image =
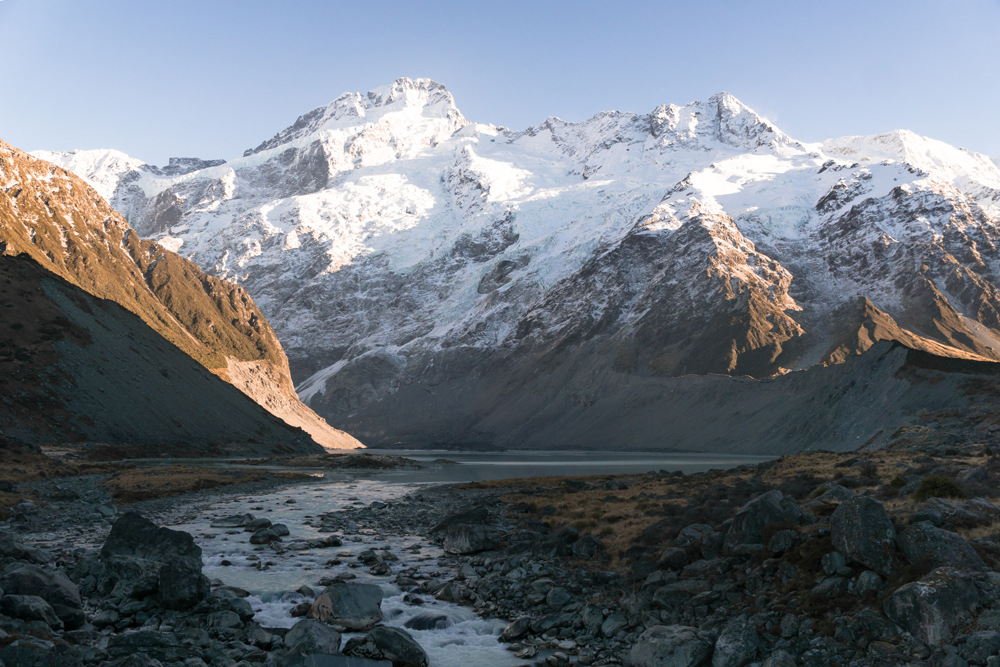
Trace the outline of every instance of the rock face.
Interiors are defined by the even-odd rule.
[[[642,633],[633,646],[630,656],[634,667],[698,667],[704,663],[712,653],[713,645],[705,634],[695,628],[683,626],[655,626]]]
[[[308,613],[308,619],[316,619],[328,624],[342,627],[349,631],[367,631],[382,619],[381,602],[383,594],[380,586],[369,584],[335,583],[324,590],[316,599]]]
[[[102,588],[113,596],[140,598],[156,593],[163,607],[171,609],[188,609],[206,596],[209,590],[208,581],[201,573],[202,568],[201,551],[190,534],[157,526],[135,512],[128,512],[115,522],[101,550],[101,557],[105,571]]]
[[[876,383],[822,372],[823,391],[803,377],[784,377],[773,386],[705,374],[764,377],[787,370],[841,364],[886,340],[951,358],[997,359],[1000,301],[994,266],[1000,257],[1000,168],[990,159],[903,131],[806,145],[796,141],[725,92],[684,106],[664,105],[643,114],[607,111],[577,124],[551,118],[522,132],[466,121],[446,88],[434,81],[402,79],[367,93],[349,93],[305,115],[240,158],[177,175],[110,151],[38,154],[91,180],[142,235],[177,250],[213,275],[238,281],[251,293],[285,342],[300,395],[312,408],[375,443],[438,442],[553,447],[603,447],[628,433],[629,447],[681,447],[788,452],[807,439],[816,447],[843,449],[868,440],[922,407],[945,410],[963,399],[880,372]],[[751,411],[719,396],[728,393],[755,402]],[[849,433],[831,426],[849,420]],[[829,392],[831,376],[843,391]]]
[[[969,620],[979,601],[979,595],[975,585],[962,571],[942,566],[921,580],[904,585],[884,601],[884,610],[887,617],[926,644],[933,646],[952,639],[954,627]]]
[[[356,440],[328,426],[295,397],[285,354],[273,330],[242,287],[206,274],[159,243],[141,240],[125,220],[82,179],[69,172],[0,142],[0,179],[7,185],[0,193],[0,255],[25,254],[49,272],[99,300],[108,299],[134,315],[161,337],[160,347],[176,347],[186,355],[290,425],[303,428],[325,446],[358,447]],[[94,441],[116,442],[125,434],[111,437],[83,424],[74,426]],[[191,367],[190,361],[173,361],[153,369],[169,373]],[[136,441],[149,440],[151,423],[132,415],[132,420],[147,427],[146,437],[134,437]],[[146,402],[143,395],[129,401],[127,393],[121,398],[139,408]],[[298,444],[299,452],[319,451],[318,446]],[[53,434],[34,433],[34,441],[53,439]],[[14,434],[30,441],[31,429]],[[175,441],[185,436],[174,426]],[[77,320],[69,313],[62,313],[63,319]],[[219,439],[222,432],[205,437]],[[286,436],[287,441],[294,446],[294,438]]]
[[[896,542],[900,549],[911,562],[919,558],[927,558],[934,568],[948,566],[968,570],[988,570],[987,566],[979,555],[966,540],[956,533],[938,528],[929,522],[924,521],[911,525],[896,538]]]
[[[836,509],[831,518],[831,530],[834,547],[851,561],[859,563],[870,569],[885,575],[892,573],[895,567],[893,555],[896,535],[891,519],[880,501],[862,496],[856,496],[845,501]]]
[[[78,587],[61,573],[30,564],[22,564],[9,569],[0,577],[0,588],[6,593],[5,597],[14,596],[37,596],[48,604],[67,629],[76,629],[85,623],[82,601]]]

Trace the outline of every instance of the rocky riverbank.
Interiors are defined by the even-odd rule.
[[[434,604],[454,603],[506,624],[499,641],[508,650],[505,664],[712,667],[836,665],[999,666],[1000,647],[1000,508],[991,501],[1000,463],[993,446],[933,447],[913,444],[891,450],[861,454],[811,453],[725,471],[518,480],[421,488],[401,497],[361,502],[356,499],[304,516],[302,526],[321,536],[305,539],[247,506],[248,512],[212,518],[213,533],[194,535],[156,525],[184,523],[223,491],[206,491],[201,505],[189,495],[117,507],[98,476],[38,481],[17,487],[40,500],[18,503],[0,530],[0,660],[5,666],[240,666],[433,665],[417,637],[449,622]],[[266,571],[269,562],[305,552],[314,554],[316,587],[304,586],[284,628],[261,624],[245,590],[206,578],[198,538],[246,541],[258,546],[239,566]],[[404,591],[406,604],[427,610],[390,625],[395,609],[386,608],[385,588]],[[275,479],[227,488],[226,493],[252,497],[297,481]],[[418,537],[405,552],[388,545],[391,537]]]

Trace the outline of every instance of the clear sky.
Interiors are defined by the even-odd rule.
[[[153,164],[165,163],[168,155],[231,159],[292,123],[296,117],[348,91],[364,92],[402,76],[432,78],[447,85],[467,119],[524,129],[552,115],[576,122],[605,109],[647,112],[660,103],[684,104],[726,89],[795,138],[806,141],[904,128],[1000,158],[1000,0],[849,0],[629,2],[589,1],[410,2],[289,0],[0,0],[0,138],[24,149],[116,148]]]

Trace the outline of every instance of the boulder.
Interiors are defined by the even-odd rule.
[[[774,533],[767,545],[767,550],[775,554],[781,554],[791,550],[800,542],[799,534],[793,530],[782,530]]]
[[[631,648],[630,659],[634,667],[698,667],[705,663],[712,651],[713,645],[708,635],[694,627],[674,625],[670,626],[653,626],[642,633]]]
[[[137,632],[111,636],[108,641],[107,650],[111,658],[120,658],[133,655],[145,655],[164,662],[182,662],[188,658],[198,656],[200,652],[199,648],[184,645],[175,633],[149,630],[141,630]]]
[[[678,547],[669,547],[662,552],[657,564],[660,569],[664,569],[679,570],[686,566],[690,561],[689,557],[685,549]]]
[[[270,527],[264,527],[254,532],[249,539],[250,544],[260,545],[269,544],[272,542],[281,542],[280,536]]]
[[[244,531],[253,533],[259,530],[271,527],[272,523],[269,519],[263,518],[259,518],[257,519],[253,519],[246,521],[243,525]]]
[[[78,587],[61,573],[31,564],[23,564],[11,568],[0,577],[0,586],[7,595],[38,596],[48,603],[67,629],[76,629],[86,622],[82,601]]]
[[[381,602],[383,595],[382,590],[378,585],[338,582],[329,586],[316,598],[307,615],[309,619],[316,619],[325,623],[342,627],[350,631],[367,631],[382,619]]]
[[[1000,509],[987,500],[979,498],[964,503],[960,503],[940,498],[931,498],[916,508],[916,513],[939,514],[944,521],[958,528],[971,528],[987,526],[1000,518],[996,514]]]
[[[254,520],[253,514],[244,514],[242,515],[235,515],[211,521],[210,526],[214,528],[242,528],[247,523]]]
[[[45,565],[53,560],[53,556],[46,551],[36,548],[23,545],[13,534],[7,533],[0,533],[0,558],[12,560],[23,561],[40,565]]]
[[[105,580],[102,587],[114,596],[141,598],[156,592],[161,603],[165,608],[183,610],[191,608],[209,593],[208,580],[202,574],[201,550],[188,533],[157,526],[137,513],[127,512],[115,522],[101,550],[101,559],[105,567]]]
[[[600,539],[591,535],[585,535],[574,543],[571,550],[573,555],[577,558],[585,560],[590,560],[596,557],[604,549],[603,544]]]
[[[989,569],[979,555],[967,541],[956,533],[935,527],[930,521],[914,523],[897,536],[896,543],[908,560],[912,562],[920,558],[927,558],[933,567],[951,566],[955,568],[982,571]]]
[[[903,585],[884,601],[884,611],[888,618],[925,644],[932,646],[951,640],[956,627],[970,619],[979,602],[979,595],[975,585],[968,575],[957,569],[944,567],[935,570],[919,581]]]
[[[293,656],[283,663],[283,667],[393,667],[391,662],[379,660],[371,660],[363,658],[340,655],[313,654],[304,656]]]
[[[530,617],[520,617],[509,624],[504,630],[501,635],[502,641],[512,642],[516,641],[526,636],[530,629],[532,620]]]
[[[394,667],[428,667],[428,657],[420,645],[405,631],[398,628],[383,626],[376,626],[364,638],[351,640],[345,646],[344,655],[366,658],[376,660],[386,660],[391,662]]]
[[[855,592],[859,595],[863,595],[868,592],[881,590],[884,581],[875,573],[870,571],[864,571],[859,575],[855,584]]]
[[[273,533],[279,537],[290,536],[290,531],[286,525],[281,523],[271,525],[270,529]]]
[[[628,627],[628,622],[624,615],[619,613],[611,613],[604,620],[600,627],[601,634],[605,637],[610,638],[614,637],[618,632]]]
[[[412,617],[404,623],[404,627],[415,630],[425,630],[446,629],[450,624],[450,620],[446,615],[427,612],[423,612]]]
[[[891,574],[894,570],[894,552],[896,532],[883,504],[873,498],[862,496],[855,496],[841,504],[831,517],[831,527],[833,546],[851,561],[862,565],[883,575]]]
[[[101,663],[101,667],[162,667],[162,663],[158,660],[149,656],[141,654],[137,654],[124,657],[111,661]]]
[[[801,516],[801,512],[793,499],[786,500],[781,491],[775,489],[762,494],[747,503],[737,512],[726,536],[726,545],[731,547],[744,544],[763,545],[763,530],[767,525],[780,521],[788,521],[797,522]]]
[[[4,595],[0,603],[0,610],[7,616],[27,621],[42,621],[52,628],[62,630],[64,625],[51,606],[43,598],[33,595]]]
[[[0,649],[0,663],[9,667],[83,667],[84,663],[74,653],[70,647],[65,644],[57,645],[51,642],[28,636],[19,638]]]
[[[682,529],[674,541],[677,546],[683,547],[698,544],[707,536],[715,532],[712,526],[705,524],[692,524]]]
[[[496,529],[489,526],[466,524],[450,525],[445,530],[445,535],[443,543],[443,548],[446,552],[459,555],[466,555],[497,548],[500,544],[499,535]]]
[[[716,641],[712,657],[712,667],[742,667],[752,661],[756,655],[761,643],[760,638],[746,615],[742,615],[729,621]]]
[[[856,494],[842,485],[829,481],[820,485],[810,496],[810,501],[806,506],[830,503],[841,503],[853,498]]]
[[[292,655],[307,655],[316,653],[325,654],[332,654],[340,652],[341,637],[338,632],[318,620],[304,619],[297,622],[284,637],[284,645]]]

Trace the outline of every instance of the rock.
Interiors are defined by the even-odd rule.
[[[831,576],[837,573],[842,568],[846,567],[847,563],[847,558],[840,552],[834,551],[823,555],[821,559],[821,565],[825,574]]]
[[[546,602],[549,606],[560,608],[569,603],[572,597],[566,589],[561,587],[553,587],[548,592],[546,596]]]
[[[634,667],[699,667],[707,660],[712,651],[712,644],[708,636],[696,628],[676,625],[668,626],[652,626],[643,632],[633,645],[630,655],[631,662]]]
[[[79,658],[69,651],[66,645],[57,646],[51,642],[31,637],[21,637],[0,649],[0,663],[10,667],[83,667],[83,663]]]
[[[732,547],[743,544],[763,544],[762,532],[767,525],[780,521],[797,521],[801,514],[800,510],[796,515],[789,503],[783,503],[784,497],[781,491],[775,489],[762,494],[747,503],[737,512],[726,536],[726,545]],[[798,506],[792,501],[797,511]]]
[[[202,573],[201,550],[188,533],[157,526],[137,513],[128,512],[115,522],[101,550],[101,559],[104,564],[106,581],[104,588],[111,588],[112,595],[141,598],[156,592],[162,605],[169,609],[183,610],[191,608],[209,593],[209,583]]]
[[[848,582],[842,577],[828,577],[812,588],[810,592],[811,596],[819,598],[833,598],[846,592],[848,588]]]
[[[725,544],[725,534],[720,532],[715,532],[706,536],[702,541],[700,548],[703,558],[710,560],[716,559],[720,557],[723,548]]]
[[[60,572],[44,569],[34,564],[22,564],[7,570],[0,579],[0,586],[7,595],[38,596],[48,603],[67,629],[76,629],[86,622],[82,601],[78,587]]]
[[[961,657],[971,663],[979,665],[983,665],[987,664],[987,659],[1000,653],[1000,632],[994,631],[981,631],[975,632],[968,636],[960,651]]]
[[[921,580],[904,585],[884,601],[884,610],[887,617],[925,644],[933,646],[952,639],[954,628],[970,618],[979,601],[977,588],[967,575],[953,568],[942,567],[935,570]]]
[[[680,570],[689,563],[689,558],[685,549],[678,547],[669,547],[662,552],[657,564],[659,568],[664,569]]]
[[[40,565],[45,565],[53,560],[53,556],[46,551],[36,548],[23,545],[13,534],[7,533],[0,533],[0,558],[13,560],[24,561]]]
[[[285,524],[278,523],[273,525],[269,528],[273,533],[279,537],[282,537],[290,535],[290,532],[288,528]]]
[[[604,548],[603,544],[600,539],[591,535],[585,535],[573,544],[571,551],[575,557],[585,560],[590,560],[596,557]]]
[[[784,650],[779,649],[775,651],[763,662],[762,667],[796,667],[796,663],[794,657]]]
[[[26,621],[42,621],[52,628],[62,630],[65,626],[48,602],[36,595],[11,595],[7,594],[0,601],[0,609],[6,615]]]
[[[305,601],[294,606],[290,611],[290,615],[294,618],[306,617],[312,607],[312,603]]]
[[[318,620],[304,619],[297,622],[286,634],[283,641],[285,646],[292,655],[307,655],[316,653],[325,654],[334,654],[340,652],[341,637],[338,632]]]
[[[782,530],[775,532],[767,544],[767,550],[775,554],[781,554],[791,550],[799,543],[799,534],[793,530]]]
[[[988,473],[983,467],[979,466],[962,469],[959,473],[959,482],[984,482],[988,480]]]
[[[613,613],[608,615],[601,625],[600,629],[603,636],[609,638],[613,637],[621,630],[628,626],[628,622],[624,615],[619,613]]]
[[[444,629],[450,626],[450,620],[446,615],[427,612],[423,612],[412,617],[404,623],[404,627],[415,630],[427,630]]]
[[[271,527],[272,523],[269,519],[263,518],[253,519],[245,522],[243,526],[245,532],[255,533],[259,530]]]
[[[163,662],[181,662],[200,653],[199,649],[184,645],[175,633],[146,630],[141,630],[133,633],[114,635],[109,638],[107,648],[109,655],[113,658],[120,658],[133,655],[144,655],[153,657]]]
[[[676,545],[682,547],[698,544],[708,535],[715,532],[712,526],[705,524],[693,524],[682,529],[674,541]]]
[[[350,631],[366,631],[383,619],[380,606],[383,594],[379,586],[371,584],[343,583],[338,582],[329,586],[317,597],[308,614],[308,618],[316,619],[329,624],[340,626]]]
[[[254,532],[249,539],[250,544],[260,545],[265,544],[269,544],[272,542],[280,542],[281,540],[280,536],[270,527],[264,527]]]
[[[497,548],[500,543],[498,533],[494,528],[482,525],[460,524],[448,526],[445,530],[443,545],[444,550],[449,553],[461,555],[466,555]]]
[[[213,628],[222,629],[231,629],[242,628],[243,622],[238,614],[229,610],[211,612],[207,617],[208,626]]]
[[[999,519],[993,510],[1000,513],[1000,509],[985,499],[975,499],[977,503],[959,503],[940,498],[932,498],[916,508],[918,513],[940,514],[945,522],[949,523],[958,528],[973,528],[989,525]]]
[[[868,592],[874,591],[876,592],[881,589],[883,585],[883,581],[876,573],[869,571],[864,571],[859,575],[855,584],[855,592],[861,596]]]
[[[855,496],[841,504],[831,517],[831,533],[834,547],[851,561],[862,565],[883,575],[891,574],[894,570],[894,551],[896,534],[892,523],[882,503],[872,498],[863,496]]]
[[[246,523],[254,520],[253,514],[244,514],[242,515],[235,515],[211,521],[210,526],[214,528],[239,528],[244,527]]]
[[[120,620],[120,616],[117,611],[108,609],[110,610],[103,610],[94,615],[91,621],[92,625],[99,630],[115,624]]]
[[[303,585],[296,589],[296,593],[297,593],[305,597],[315,598],[315,592],[310,586]]]
[[[345,647],[344,653],[348,655],[378,660],[388,660],[396,667],[427,667],[428,663],[427,655],[419,644],[405,631],[397,628],[382,626],[376,626],[363,639],[350,641]]]
[[[554,539],[559,541],[566,545],[569,545],[575,542],[579,537],[579,532],[577,528],[571,525],[563,526],[554,536]]]
[[[760,639],[753,626],[746,615],[742,615],[729,621],[716,642],[712,657],[712,667],[742,667],[751,661],[756,655],[760,645]]]
[[[841,503],[853,498],[856,494],[852,491],[832,481],[828,481],[820,485],[810,496],[810,501],[806,506],[817,504],[834,503]]]
[[[154,658],[141,654],[136,654],[117,659],[112,661],[101,663],[101,667],[162,667],[162,663]]]
[[[337,655],[313,654],[306,656],[294,656],[284,663],[283,667],[392,667],[392,663],[387,661],[377,660],[371,660],[363,658]]]
[[[509,642],[514,642],[526,636],[530,629],[532,620],[530,617],[520,617],[508,625],[501,634],[501,640]]]
[[[956,533],[935,527],[932,523],[926,521],[913,524],[904,530],[896,539],[896,544],[911,563],[919,558],[927,558],[933,567],[951,566],[956,568],[983,571],[989,569],[979,555],[967,541]]]
[[[449,527],[459,525],[486,525],[490,520],[489,512],[484,508],[478,507],[468,511],[455,514],[449,516],[430,529],[430,534],[434,534],[446,531]]]

